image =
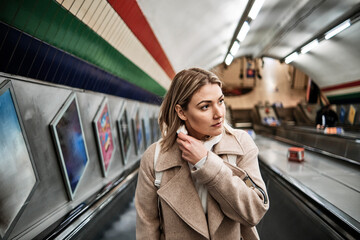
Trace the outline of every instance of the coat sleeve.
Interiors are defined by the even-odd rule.
[[[154,172],[153,165],[154,151],[155,147],[153,144],[144,154],[141,160],[140,165],[136,190],[135,195],[136,219],[136,239],[160,239],[160,224],[158,208],[157,204],[158,204],[157,188],[154,184]]]
[[[224,214],[232,220],[237,221],[246,226],[255,226],[262,218],[269,207],[269,203],[265,186],[260,173],[258,162],[258,149],[250,136],[246,133],[241,135],[241,142],[245,142],[244,155],[237,157],[237,167],[233,167],[223,161],[219,156],[212,152],[208,152],[208,157],[203,167],[193,173],[199,182],[203,184],[207,187],[209,193],[218,203]],[[247,185],[248,181],[244,180],[250,180],[252,184]]]

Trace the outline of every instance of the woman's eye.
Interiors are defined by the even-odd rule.
[[[200,108],[203,110],[204,110],[208,109],[209,105],[205,105]]]
[[[224,103],[224,99],[222,99],[220,100],[219,101],[220,104]]]

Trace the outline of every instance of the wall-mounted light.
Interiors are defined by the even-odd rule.
[[[298,54],[299,53],[295,52],[291,54],[285,58],[285,63],[288,64],[293,61],[298,57]]]
[[[227,66],[230,65],[233,59],[233,56],[229,53],[228,53],[225,59],[225,63]]]
[[[250,26],[248,22],[246,21],[245,21],[240,30],[237,36],[237,38],[241,43],[245,38],[245,37],[247,34],[250,28]]]
[[[312,41],[303,47],[301,49],[301,53],[304,54],[308,52],[318,45],[319,41],[316,39]]]
[[[349,27],[351,24],[350,19],[347,19],[347,20],[335,27],[326,33],[325,34],[325,39],[327,39],[327,40],[331,38],[342,31]]]
[[[238,41],[235,41],[232,46],[230,50],[231,55],[235,56],[238,50],[239,50],[240,44]]]
[[[264,2],[264,0],[256,0],[251,9],[248,15],[248,17],[250,17],[253,21],[256,18]]]

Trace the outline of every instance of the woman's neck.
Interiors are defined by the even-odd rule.
[[[185,123],[186,127],[187,131],[188,131],[188,135],[189,135],[197,139],[202,141],[206,141],[212,138],[212,136],[202,134],[196,131],[192,128],[186,124]]]

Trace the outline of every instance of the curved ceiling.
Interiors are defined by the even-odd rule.
[[[317,47],[306,54],[302,55],[291,63],[309,75],[321,88],[347,82],[358,81],[360,77],[360,24],[358,20],[360,9],[360,0],[300,0],[296,1],[278,0],[265,0],[257,18],[250,21],[250,29],[246,37],[241,43],[240,49],[234,57],[248,56],[257,57],[266,56],[281,60],[315,38],[322,38],[324,33],[348,18],[352,18],[352,26],[329,40],[321,41]],[[174,0],[137,0],[140,8],[154,32],[165,53],[176,72],[192,66],[202,67],[208,69],[223,63],[226,54],[238,30],[238,24],[244,21],[247,15],[246,5],[255,1],[251,0],[199,0],[195,1],[189,0],[178,1]]]
[[[189,0],[137,0],[139,5],[176,72],[188,67],[196,66],[208,69],[222,62],[239,20],[247,4],[247,0],[195,0],[197,1]]]

